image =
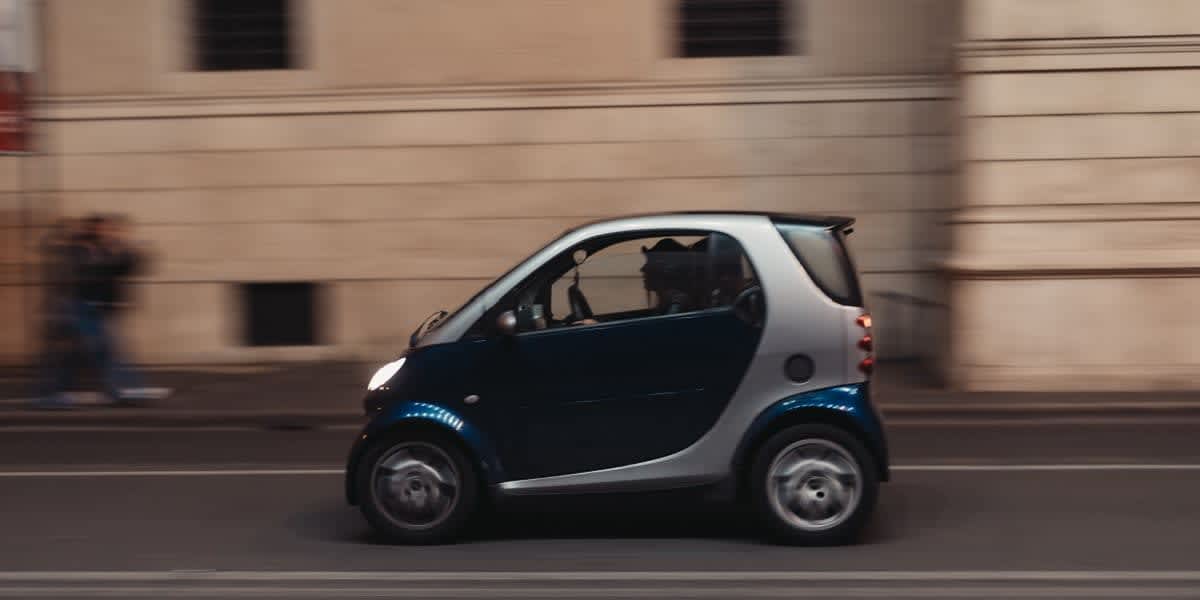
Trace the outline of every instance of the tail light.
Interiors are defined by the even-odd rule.
[[[856,324],[864,330],[863,334],[858,343],[858,348],[868,354],[862,359],[858,366],[859,370],[865,375],[870,376],[873,371],[875,360],[873,353],[872,319],[870,314],[865,313],[856,318]]]
[[[869,376],[873,373],[873,369],[875,361],[873,357],[869,356],[859,363],[859,367],[860,371]]]

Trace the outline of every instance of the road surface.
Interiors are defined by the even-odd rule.
[[[891,424],[896,479],[883,487],[879,511],[863,543],[855,547],[799,549],[763,544],[749,521],[737,513],[708,507],[684,510],[613,507],[603,512],[569,510],[505,514],[461,545],[416,548],[379,544],[355,510],[343,504],[339,468],[355,432],[348,429],[302,431],[0,428],[0,598],[188,597],[199,598],[665,598],[836,597],[1109,598],[1200,597],[1200,423],[1166,422],[995,423],[973,422]]]

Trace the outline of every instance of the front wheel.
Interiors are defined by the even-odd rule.
[[[473,466],[455,445],[433,435],[413,434],[386,440],[376,444],[365,455],[356,477],[362,512],[369,523],[391,541],[410,544],[433,544],[451,541],[459,535],[475,511],[478,502],[479,486]]]
[[[752,470],[752,499],[756,513],[770,535],[781,542],[799,545],[834,545],[854,541],[873,512],[878,492],[878,475],[871,457],[859,441],[842,430],[824,425],[802,425],[788,428],[774,435],[764,443],[755,458]]]

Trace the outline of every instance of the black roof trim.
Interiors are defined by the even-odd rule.
[[[707,210],[698,210],[696,211],[681,211],[658,213],[662,215],[730,215],[759,216],[768,218],[772,221],[803,225],[819,226],[840,229],[851,226],[855,223],[855,219],[850,217],[827,215],[818,215],[798,213],[789,213],[762,211]]]
[[[584,225],[615,221],[632,218],[684,215],[705,216],[703,215],[718,216],[734,215],[741,216],[759,216],[768,218],[775,222],[822,227],[837,230],[844,230],[849,228],[856,222],[855,218],[842,216],[756,211],[709,210],[698,210],[694,211],[674,211],[651,213],[641,213],[593,221]]]

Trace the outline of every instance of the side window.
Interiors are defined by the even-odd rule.
[[[644,238],[617,243],[602,249],[587,257],[583,264],[565,274],[552,284],[552,304],[554,315],[559,318],[581,317],[604,321],[654,315],[656,307],[662,306],[664,314],[693,311],[699,308],[689,291],[698,286],[703,275],[697,268],[696,254],[690,247],[701,240],[702,236],[675,236],[656,238]],[[581,293],[588,306],[580,306],[578,300]],[[590,315],[576,313],[591,311]],[[572,292],[574,286],[579,292]]]
[[[739,244],[727,235],[701,234],[644,237],[620,240],[561,260],[542,277],[537,279],[521,294],[517,311],[520,328],[525,331],[556,327],[581,326],[640,318],[686,313],[730,306],[742,291],[757,284],[754,273]]]
[[[837,233],[822,228],[798,225],[783,224],[776,226],[797,258],[817,285],[833,300],[842,304],[854,305],[861,304],[861,294],[858,288],[857,279],[844,243]]]

